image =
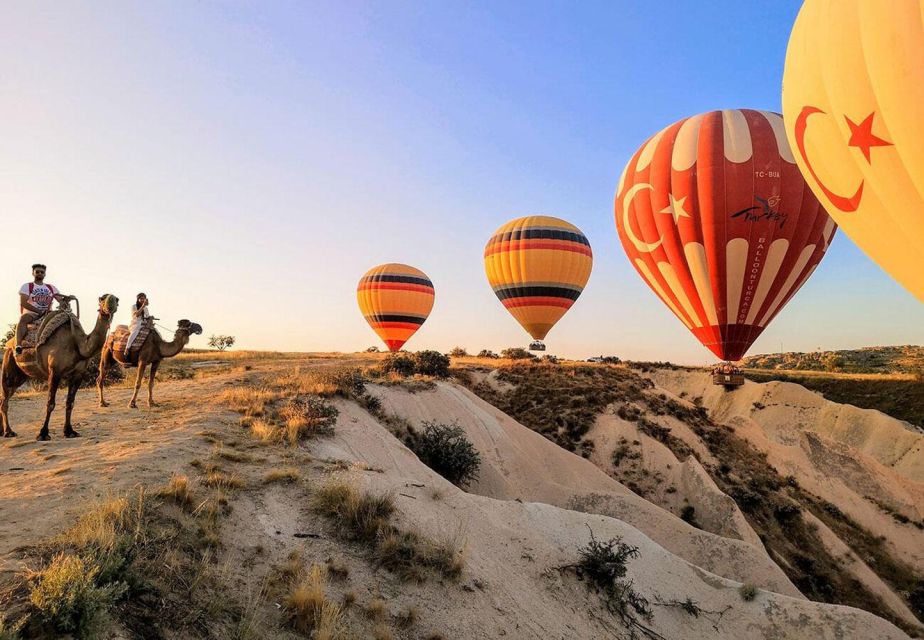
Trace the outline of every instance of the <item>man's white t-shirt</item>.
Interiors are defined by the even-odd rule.
[[[59,294],[59,290],[52,285],[47,283],[39,284],[33,282],[24,284],[21,288],[19,293],[27,296],[30,304],[41,310],[41,314],[49,311],[54,300],[54,296]],[[34,313],[23,307],[20,313]]]
[[[144,320],[151,317],[151,313],[149,308],[146,304],[140,317],[133,314],[138,310],[137,303],[132,305],[132,316],[131,320],[130,327],[133,330],[141,325]]]

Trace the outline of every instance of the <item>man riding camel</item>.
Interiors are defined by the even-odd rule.
[[[60,304],[74,297],[62,295],[58,289],[52,285],[44,282],[47,267],[42,264],[35,264],[31,266],[34,280],[23,285],[19,291],[20,299],[21,315],[17,326],[15,338],[15,351],[17,355],[22,353],[21,343],[26,334],[28,325],[38,321],[51,310],[52,302],[57,300]]]
[[[129,360],[129,352],[132,345],[135,341],[141,330],[145,322],[150,320],[152,316],[148,305],[149,301],[145,293],[137,293],[136,302],[131,309],[131,313],[130,334],[125,345],[124,352],[125,359]]]

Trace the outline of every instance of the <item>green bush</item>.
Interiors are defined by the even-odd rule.
[[[631,627],[636,627],[638,623],[636,615],[646,618],[652,616],[648,600],[634,590],[631,580],[625,580],[629,561],[639,557],[638,548],[624,543],[617,537],[605,542],[598,542],[591,531],[591,540],[586,546],[579,549],[579,561],[561,568],[574,571],[580,579],[586,579],[592,589],[601,595],[608,610],[619,617]]]
[[[747,583],[741,585],[739,589],[739,594],[743,600],[748,602],[753,601],[756,597],[758,593],[758,589],[754,585]]]
[[[111,584],[103,587],[97,586],[96,580],[100,572],[99,566],[76,555],[62,554],[56,555],[47,567],[33,576],[34,581],[30,594],[30,601],[41,616],[59,632],[73,632],[79,638],[96,638],[95,632],[108,609],[126,589],[125,585]]]
[[[383,360],[379,366],[379,371],[384,374],[394,374],[405,377],[413,375],[416,370],[416,365],[414,357],[406,353],[391,353]]]
[[[536,359],[536,356],[527,350],[520,347],[511,347],[502,350],[501,357],[507,359],[517,360]]]
[[[494,352],[490,350],[485,349],[480,351],[477,355],[477,357],[482,358],[494,359],[498,359],[500,356]]]
[[[466,348],[456,346],[452,349],[449,354],[452,357],[467,357],[468,355]]]
[[[450,359],[449,357],[437,351],[431,350],[418,351],[414,356],[415,371],[417,374],[442,378],[448,377],[449,373]]]
[[[457,486],[464,487],[477,478],[481,462],[480,454],[465,434],[464,430],[457,424],[446,425],[433,422],[423,422],[423,432],[410,441],[411,448],[421,461],[430,468]]]

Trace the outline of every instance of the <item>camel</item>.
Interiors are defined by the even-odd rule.
[[[181,351],[189,341],[191,334],[202,334],[202,327],[198,324],[185,319],[179,321],[173,340],[169,342],[163,340],[156,330],[151,329],[139,347],[134,344],[127,360],[121,348],[113,348],[120,338],[129,332],[127,327],[120,325],[106,340],[101,356],[97,384],[100,408],[109,406],[104,397],[104,382],[109,369],[115,361],[125,365],[138,365],[138,371],[129,408],[137,408],[137,398],[147,366],[151,366],[148,388],[148,407],[154,407],[153,392],[156,374],[161,360],[175,356]]]
[[[47,315],[43,325],[51,326],[52,318],[61,314],[68,314],[71,322],[64,320],[34,351],[30,349],[17,358],[14,348],[14,339],[6,344],[0,374],[0,416],[4,437],[13,437],[17,435],[10,427],[8,412],[10,399],[18,388],[29,379],[46,380],[48,384],[48,395],[44,423],[37,437],[41,441],[50,440],[49,429],[50,418],[55,407],[57,391],[62,382],[68,385],[64,430],[65,438],[73,438],[81,436],[72,426],[71,419],[76,396],[87,370],[89,361],[100,354],[114,314],[118,307],[118,297],[106,294],[99,298],[98,317],[94,328],[89,335],[84,332],[77,319],[65,305]]]

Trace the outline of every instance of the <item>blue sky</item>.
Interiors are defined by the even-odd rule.
[[[637,277],[618,244],[611,201],[621,168],[647,136],[682,117],[717,108],[780,109],[780,86],[786,42],[799,3],[688,2],[522,3],[381,2],[247,3],[11,2],[0,6],[0,210],[3,220],[0,290],[10,292],[0,320],[11,323],[17,315],[16,292],[36,259],[50,264],[49,281],[89,302],[106,290],[128,302],[141,289],[150,295],[154,312],[168,324],[187,316],[211,332],[237,335],[240,347],[300,350],[356,350],[378,342],[355,306],[355,282],[368,267],[387,261],[407,262],[428,272],[438,291],[433,314],[407,348],[494,348],[525,344],[525,335],[494,297],[484,277],[480,253],[492,230],[510,218],[539,212],[562,217],[582,227],[595,251],[595,268],[583,297],[549,335],[550,350],[571,357],[611,352],[626,357],[697,363],[713,359]],[[751,349],[752,353],[924,342],[924,307],[877,268],[844,236],[839,236],[811,280]]]

